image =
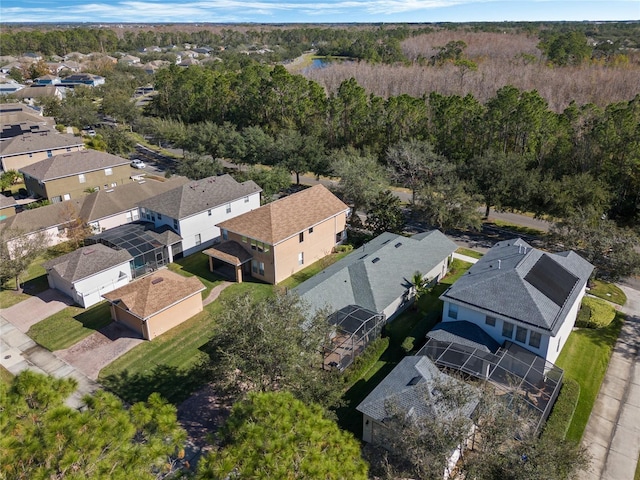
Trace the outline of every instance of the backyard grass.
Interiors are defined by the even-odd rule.
[[[339,252],[337,253],[333,253],[319,260],[307,267],[291,276],[278,284],[278,286],[288,289],[294,288],[323,270],[332,264],[349,254],[351,252]]]
[[[66,308],[31,327],[27,333],[32,339],[50,351],[54,351],[67,348],[112,322],[108,302],[103,302],[88,309],[72,306]]]
[[[514,224],[506,221],[496,219],[492,220],[483,223],[486,225],[510,231],[516,234],[518,234],[538,237],[540,236],[544,236],[545,232],[537,229]]]
[[[456,253],[474,258],[479,259],[483,257],[484,255],[483,253],[462,247],[461,247],[456,250]]]
[[[104,368],[99,375],[99,382],[129,403],[144,400],[153,392],[158,392],[169,401],[176,404],[187,398],[196,390],[207,382],[206,367],[207,355],[203,349],[215,333],[216,316],[223,308],[221,301],[215,301],[205,307],[204,311],[151,341],[140,344]],[[238,295],[250,294],[257,300],[265,298],[273,293],[273,285],[246,282],[239,284],[233,284],[221,293],[220,300]]]
[[[601,280],[593,280],[590,288],[588,292],[590,294],[603,299],[623,306],[627,300],[625,293],[617,286],[615,284],[606,282]]]
[[[2,383],[6,385],[10,385],[13,379],[13,375],[4,367],[0,365],[0,383]]]
[[[390,339],[389,346],[379,359],[343,396],[344,405],[335,410],[341,427],[352,432],[359,439],[362,434],[362,422],[361,415],[354,410],[357,406],[391,371],[405,355],[401,347],[404,340],[419,321],[425,318],[426,314],[432,311],[441,312],[443,303],[437,298],[462,275],[470,268],[472,264],[455,259],[451,264],[449,274],[428,294],[422,296],[419,301],[417,310],[412,308],[408,309],[391,322],[385,326],[384,332]]]
[[[208,256],[198,253],[178,260],[168,265],[168,269],[185,277],[196,276],[202,281],[206,288],[202,293],[202,298],[206,299],[212,289],[222,281],[221,277],[211,272],[208,266]]]
[[[571,333],[556,363],[565,373],[566,377],[576,380],[580,385],[580,395],[577,407],[572,419],[566,438],[576,442],[580,442],[602,382],[616,341],[619,335],[624,319],[624,315],[617,311],[616,317],[608,327],[597,329],[577,329]]]

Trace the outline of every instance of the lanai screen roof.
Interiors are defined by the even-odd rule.
[[[90,240],[96,243],[102,243],[120,249],[125,249],[134,257],[144,254],[166,245],[171,245],[181,240],[181,237],[172,231],[169,227],[157,229],[154,229],[152,224],[140,223],[129,223],[106,231],[90,237]]]

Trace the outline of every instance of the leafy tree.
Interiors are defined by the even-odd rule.
[[[246,389],[253,391],[273,391],[288,390],[302,400],[330,406],[337,402],[341,394],[338,377],[334,373],[321,370],[322,360],[321,348],[327,340],[330,328],[326,318],[326,312],[320,311],[311,314],[296,295],[278,294],[256,302],[248,295],[236,297],[226,302],[213,338],[207,345],[214,377],[220,380],[220,385],[231,390]]]
[[[223,170],[222,164],[218,159],[207,157],[197,154],[191,153],[187,153],[183,159],[180,162],[177,168],[177,173],[187,177],[192,180],[199,180],[220,174]]]
[[[359,442],[349,433],[342,431],[334,421],[326,418],[321,407],[317,405],[307,405],[288,392],[271,392],[267,393],[250,393],[247,399],[235,405],[221,432],[222,448],[204,457],[199,464],[197,480],[237,478],[242,479],[256,478],[319,479],[366,479],[368,468],[361,455]]]
[[[135,141],[126,129],[120,127],[116,128],[104,128],[99,130],[106,147],[106,152],[126,158],[135,150],[136,145]]]
[[[309,135],[304,135],[296,130],[286,130],[279,133],[273,145],[271,155],[271,159],[274,164],[286,168],[292,173],[296,175],[296,184],[300,184],[300,175],[310,171],[314,172],[317,176],[328,172],[328,160],[324,150],[325,148],[321,140],[317,137]]]
[[[262,188],[262,200],[265,204],[273,200],[274,195],[288,188],[291,184],[291,176],[288,170],[277,166],[269,169],[253,166],[247,172],[247,178],[252,180]]]
[[[378,235],[384,232],[400,233],[405,225],[405,217],[401,205],[400,199],[389,190],[384,190],[372,201],[367,212],[367,217],[365,226],[375,234]]]
[[[85,239],[94,233],[92,228],[80,216],[80,214],[76,206],[73,202],[66,202],[61,212],[61,216],[64,221],[65,235],[69,243],[74,250],[82,246]]]
[[[9,188],[15,184],[20,177],[21,179],[21,174],[14,170],[9,170],[0,174],[0,191],[3,191]]]
[[[14,228],[4,227],[0,225],[0,284],[4,285],[10,280],[15,280],[16,290],[20,291],[20,278],[27,270],[29,266],[46,248],[46,243],[47,239],[44,233],[27,234],[27,232]]]
[[[473,196],[468,193],[463,182],[455,178],[443,178],[438,183],[426,187],[419,192],[414,209],[414,214],[421,220],[441,230],[454,229],[479,229],[481,222],[480,215],[477,210],[479,204]]]
[[[444,46],[438,48],[438,53],[431,57],[430,62],[433,65],[442,65],[448,62],[453,62],[461,60],[464,52],[467,46],[464,41],[459,40],[457,41],[450,41]]]
[[[166,403],[158,394],[152,394],[146,402],[136,404],[126,410],[118,398],[102,390],[85,397],[86,408],[80,411],[68,407],[62,402],[76,389],[77,383],[73,378],[57,379],[26,370],[15,377],[10,387],[0,384],[3,412],[0,422],[0,477],[8,479],[27,479],[44,478],[71,479],[89,478],[96,479],[158,479],[172,471],[187,435],[177,423],[175,406]]]
[[[546,54],[550,62],[558,66],[579,65],[591,57],[592,51],[592,47],[589,46],[585,33],[577,31],[571,31],[569,32],[552,34],[547,38],[539,43],[538,47]]]
[[[253,165],[270,163],[268,158],[274,147],[274,139],[259,126],[251,126],[243,129],[242,134],[245,146],[244,155],[239,161],[246,164]]]
[[[94,125],[98,123],[98,116],[97,107],[92,98],[89,88],[75,87],[73,93],[68,93],[65,99],[61,102],[59,112],[59,117],[56,117],[56,122],[81,128],[87,125]]]
[[[35,80],[35,79],[45,75],[51,74],[49,68],[44,60],[40,60],[33,63],[29,66],[28,71],[28,78]]]

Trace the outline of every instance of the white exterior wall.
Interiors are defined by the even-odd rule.
[[[563,325],[556,336],[550,339],[547,355],[547,360],[553,363],[555,363],[575,324],[582,299],[586,292],[586,284],[582,289],[582,291],[569,311],[569,312]]]
[[[53,270],[49,271],[48,278],[49,284],[51,288],[55,288],[71,298],[78,304],[84,308],[87,308],[96,304],[103,300],[101,295],[107,293],[127,284],[131,281],[132,275],[129,262],[127,262],[78,281],[73,284],[63,279]]]
[[[100,232],[114,228],[140,219],[139,209],[136,207],[129,210],[107,217],[102,218],[90,223],[96,232]]]
[[[477,325],[494,339],[497,343],[501,345],[507,340],[509,340],[546,359],[552,363],[557,356],[553,360],[547,357],[547,353],[549,349],[550,339],[549,335],[541,330],[535,330],[541,333],[540,348],[535,348],[528,344],[531,332],[531,329],[527,327],[527,331],[526,343],[516,342],[516,330],[517,322],[494,315],[496,319],[496,326],[491,326],[486,324],[486,314],[482,312],[458,305],[458,311],[457,318],[453,318],[449,317],[449,306],[450,302],[445,301],[443,307],[443,312],[442,321],[467,321]],[[514,325],[514,330],[511,339],[502,336],[503,324],[505,320]],[[572,322],[566,322],[563,328],[568,324],[572,324]]]
[[[248,196],[248,202],[244,202],[244,196],[231,202],[231,213],[226,213],[226,204],[215,207],[211,209],[211,215],[209,215],[207,210],[195,215],[183,219],[179,221],[180,236],[183,238],[182,243],[183,255],[187,256],[202,250],[212,245],[221,236],[220,229],[215,225],[221,222],[235,217],[260,207],[260,193],[256,192]],[[200,234],[201,245],[196,245],[196,234]],[[173,226],[173,219],[170,219],[170,226]]]

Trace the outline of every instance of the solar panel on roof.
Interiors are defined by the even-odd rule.
[[[561,308],[564,304],[578,281],[578,278],[564,268],[547,255],[542,255],[527,274],[524,279],[526,281]]]

